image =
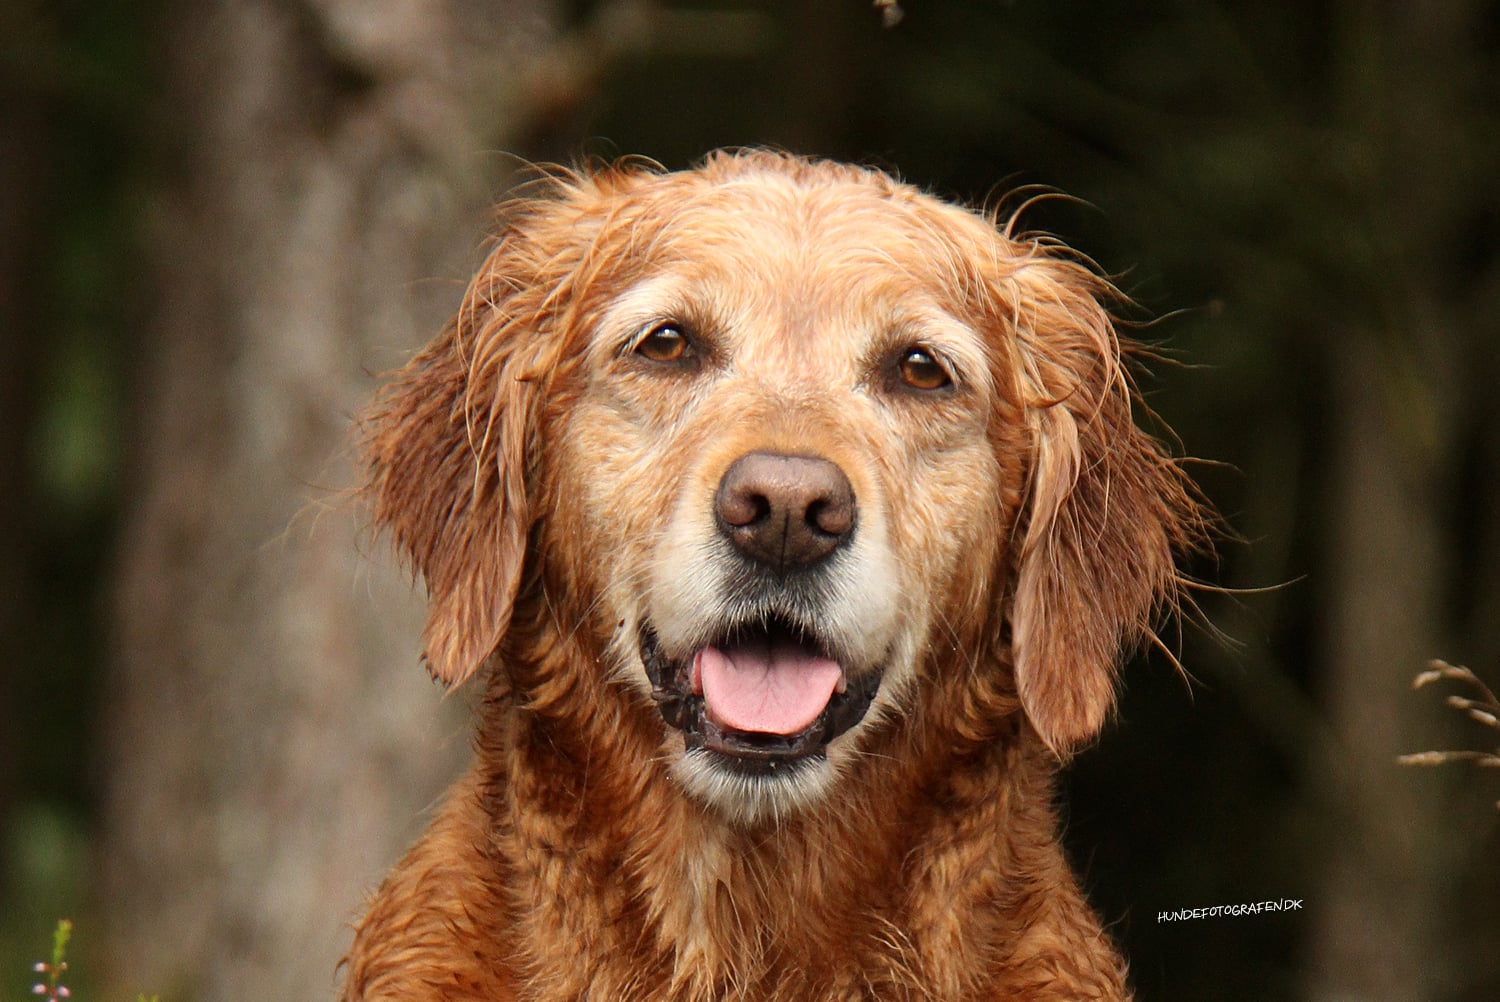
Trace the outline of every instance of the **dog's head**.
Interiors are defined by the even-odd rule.
[[[431,671],[449,686],[462,682],[503,645],[519,590],[546,588],[558,631],[593,636],[603,666],[596,684],[644,707],[654,700],[676,777],[698,798],[741,818],[791,809],[818,796],[856,755],[865,732],[907,721],[941,673],[1001,673],[1039,737],[1060,755],[1094,736],[1110,710],[1121,652],[1148,634],[1156,609],[1175,598],[1174,552],[1195,539],[1199,511],[1176,464],[1131,421],[1132,393],[1098,278],[1064,251],[864,169],[765,153],[717,154],[698,170],[673,174],[626,166],[550,179],[546,191],[508,206],[500,236],[448,330],[397,377],[369,416],[368,458],[376,517],[425,578],[432,599],[424,646]]]

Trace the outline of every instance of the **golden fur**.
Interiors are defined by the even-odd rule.
[[[1179,467],[1131,421],[1132,394],[1099,279],[1064,250],[865,169],[762,152],[714,154],[697,170],[668,174],[632,164],[552,177],[503,209],[500,235],[447,331],[397,375],[367,417],[367,459],[375,518],[424,578],[432,600],[424,641],[429,669],[451,687],[479,672],[484,686],[473,765],[424,835],[374,896],[346,962],[345,1000],[591,1000],[597,1002],[1126,999],[1124,964],[1081,895],[1056,840],[1052,781],[1059,759],[1097,734],[1111,707],[1118,660],[1176,600],[1175,555],[1201,538],[1201,512]],[[649,629],[673,658],[685,658],[734,607],[712,514],[714,490],[736,458],[752,452],[822,457],[846,474],[860,520],[809,603],[850,679],[884,673],[867,716],[786,777],[742,776],[711,754],[691,754],[654,704],[641,646]],[[686,330],[694,353],[674,362],[642,357],[642,333]],[[907,385],[902,361],[914,347],[943,364],[948,386]]]

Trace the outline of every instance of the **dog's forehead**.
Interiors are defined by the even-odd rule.
[[[907,188],[848,181],[808,184],[774,176],[745,178],[721,184],[682,186],[673,176],[663,179],[663,187],[636,194],[634,210],[616,212],[635,231],[625,244],[645,259],[630,283],[613,294],[603,328],[618,335],[668,319],[776,334],[775,344],[789,345],[827,337],[854,348],[850,337],[908,326],[959,351],[981,351],[967,323],[965,301],[1004,254],[1003,242],[990,222],[966,210]]]
[[[683,265],[700,264],[747,274],[774,274],[783,288],[789,279],[833,277],[847,271],[874,278],[900,270],[914,283],[952,281],[955,268],[965,270],[993,255],[998,242],[992,226],[971,212],[904,187],[887,188],[848,179],[811,185],[771,174],[685,190],[677,197],[653,200],[650,209],[637,218],[650,233],[650,247],[663,260]]]

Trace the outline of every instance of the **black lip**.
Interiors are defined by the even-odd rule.
[[[652,686],[652,694],[666,723],[683,732],[688,750],[701,749],[718,754],[723,764],[746,775],[788,775],[798,763],[824,756],[829,742],[852,728],[864,718],[879,688],[882,674],[875,672],[849,679],[843,692],[835,693],[817,719],[802,731],[792,735],[762,734],[722,728],[707,718],[703,697],[692,692],[690,677],[692,664],[674,661],[662,651],[655,631],[644,622],[640,629],[640,657]],[[737,634],[744,632],[738,629],[726,632]]]

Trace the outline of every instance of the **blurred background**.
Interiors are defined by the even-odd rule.
[[[766,144],[885,166],[937,194],[983,204],[1036,184],[1074,196],[1034,205],[1024,219],[1089,253],[1140,304],[1131,319],[1170,356],[1144,387],[1237,537],[1195,573],[1238,592],[1198,596],[1211,630],[1188,625],[1174,642],[1192,682],[1159,657],[1129,668],[1118,721],[1066,774],[1066,839],[1090,895],[1127,951],[1142,1000],[1495,1000],[1500,991],[1500,769],[1398,766],[1403,752],[1496,748],[1498,732],[1443,702],[1480,693],[1454,681],[1412,692],[1411,679],[1433,657],[1465,664],[1500,689],[1500,3],[1477,0],[1169,3],[907,0],[896,14],[864,0],[598,0],[0,0],[0,1000],[26,996],[57,918],[72,917],[74,997],[192,1000],[331,998],[349,921],[467,756],[464,697],[442,698],[418,666],[419,598],[350,505],[349,421],[385,371],[438,331],[480,256],[490,211],[529,161],[640,154],[683,168],[717,145]],[[1293,912],[1161,922],[1162,912],[1288,899]]]

